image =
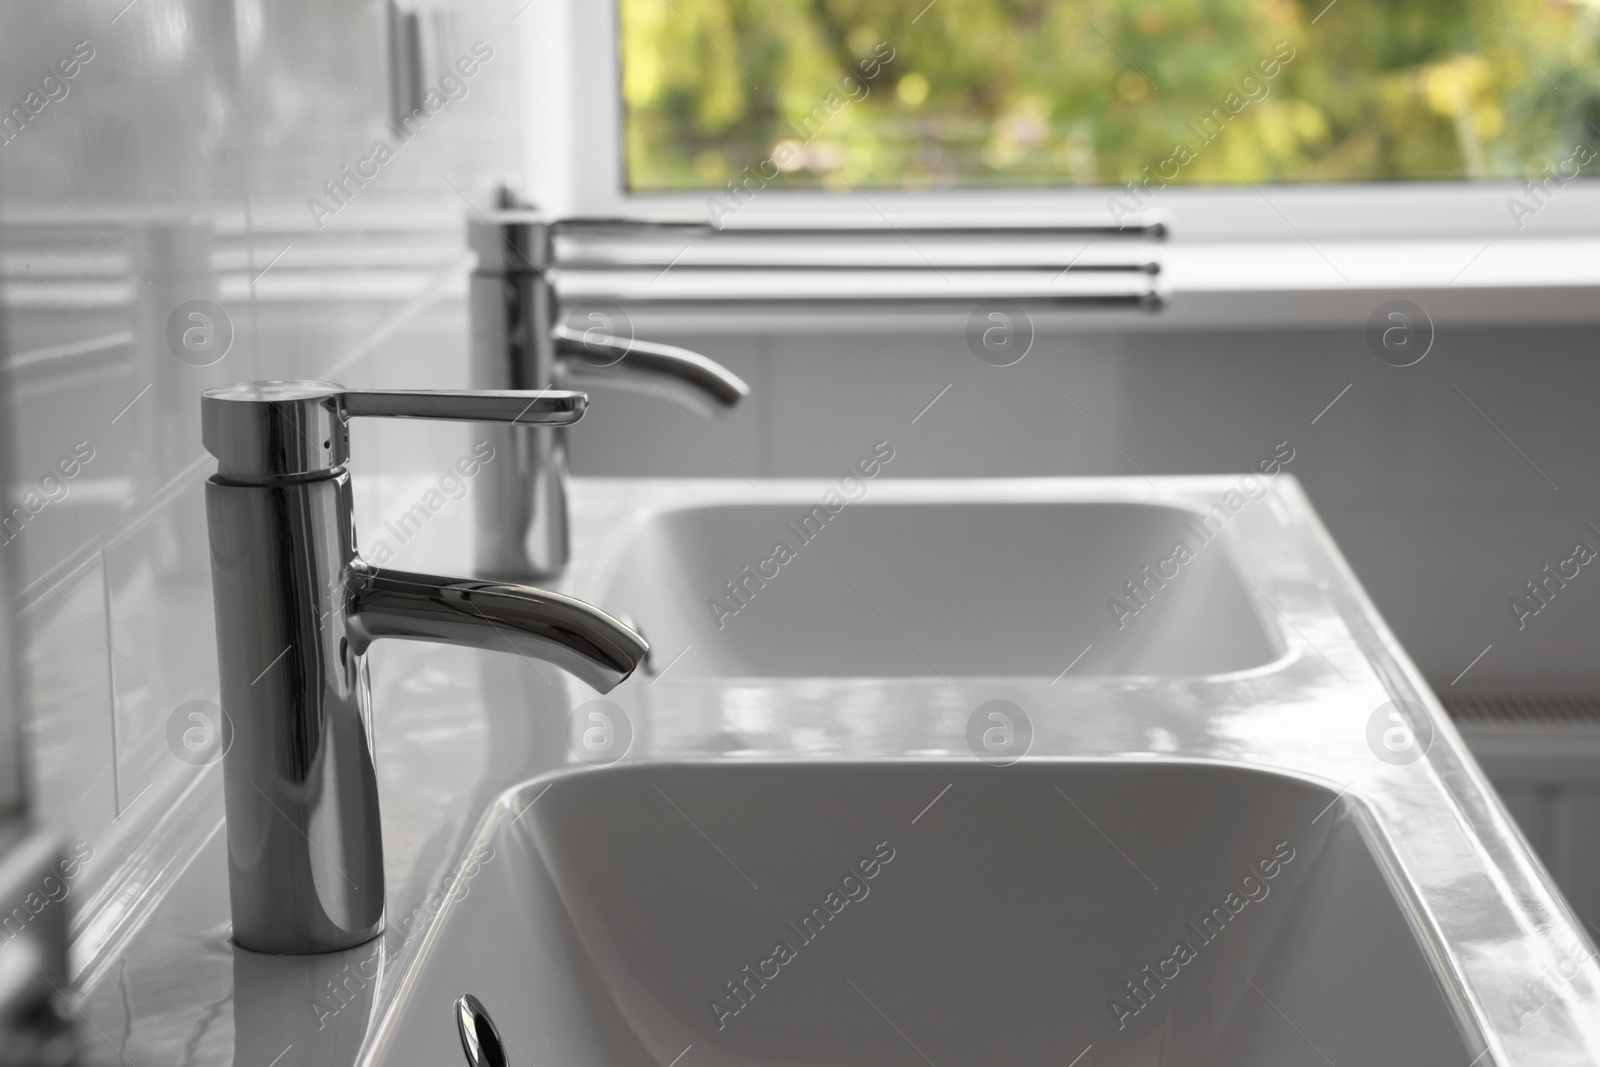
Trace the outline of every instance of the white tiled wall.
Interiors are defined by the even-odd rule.
[[[517,3],[472,2],[441,18],[432,79],[481,40],[466,87],[331,217],[318,220],[306,205],[342,167],[371,155],[375,141],[400,142],[390,129],[385,5],[304,0],[71,0],[8,11],[0,41],[0,100],[8,114],[64,56],[89,56],[0,149],[0,289],[7,321],[1,359],[13,401],[15,447],[8,459],[17,507],[31,488],[50,498],[6,543],[26,673],[26,745],[34,811],[96,854],[76,888],[90,901],[153,840],[185,790],[217,768],[196,769],[173,756],[167,724],[184,701],[217,698],[214,632],[201,487],[213,468],[199,441],[199,392],[212,385],[240,379],[310,377],[361,385],[463,385],[466,335],[462,216],[480,175],[513,171],[522,151],[515,121]],[[361,514],[380,516],[400,487],[386,472],[441,466],[465,449],[466,428],[445,426],[410,432],[362,428]],[[179,304],[200,298],[222,306],[234,332],[228,355],[209,368],[181,362],[168,344],[168,321]],[[45,475],[66,456],[80,460],[65,482]]]

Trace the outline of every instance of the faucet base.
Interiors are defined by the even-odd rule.
[[[383,860],[377,786],[372,756],[367,675],[347,636],[351,491],[347,472],[331,478],[257,486],[207,483],[206,494],[211,549],[222,703],[233,733],[223,762],[234,943],[253,951],[286,954],[334,951],[370,940],[381,930],[384,901]],[[295,531],[297,536],[276,536],[278,529]]]

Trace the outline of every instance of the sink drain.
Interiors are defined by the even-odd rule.
[[[508,1061],[497,1028],[481,1002],[474,996],[467,994],[460,997],[455,1004],[457,1026],[466,1058],[471,1067],[508,1067]]]

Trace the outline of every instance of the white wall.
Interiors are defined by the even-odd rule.
[[[199,443],[199,393],[215,383],[265,378],[326,378],[353,386],[444,387],[463,384],[467,339],[463,218],[482,174],[517,170],[524,157],[515,115],[521,82],[516,2],[463,4],[424,63],[431,85],[481,40],[493,51],[408,144],[389,130],[383,6],[292,0],[147,0],[131,5],[69,1],[10,10],[0,44],[0,98],[8,111],[76,47],[92,56],[0,152],[0,290],[7,316],[2,368],[13,402],[15,446],[6,457],[22,493],[47,490],[52,498],[0,547],[15,580],[10,601],[25,665],[26,747],[34,806],[41,818],[96,854],[75,890],[88,906],[168,820],[189,816],[185,790],[218,767],[197,768],[176,758],[167,729],[183,703],[217,698],[213,610],[201,487],[214,468]],[[360,428],[358,506],[368,529],[410,502],[391,473],[442,470],[467,448],[463,427]],[[168,344],[167,324],[179,305],[201,298],[221,306],[234,334],[228,354],[208,368],[183,363]],[[395,155],[331,217],[316,218],[306,204],[346,165],[356,166],[383,139]],[[76,450],[87,456],[62,487],[45,476]],[[444,518],[428,536],[449,537]],[[0,808],[9,783],[0,769]]]

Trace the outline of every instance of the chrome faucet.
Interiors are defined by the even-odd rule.
[[[470,287],[472,385],[482,389],[549,389],[606,385],[662,395],[706,415],[731,408],[750,393],[746,383],[715,361],[684,348],[631,339],[601,316],[574,329],[558,321],[559,301],[551,277],[559,271],[553,238],[568,224],[515,205],[508,191],[500,191],[501,210],[468,215],[468,245],[478,256]],[[506,426],[491,428],[489,440],[496,452],[513,458],[494,466],[488,491],[478,494],[478,571],[511,581],[559,575],[570,555],[566,497],[567,458],[564,428],[552,425],[536,428]]]
[[[355,552],[347,420],[363,416],[481,421],[521,426],[562,426],[581,418],[587,397],[573,392],[456,392],[354,391],[327,382],[250,382],[206,391],[202,401],[202,437],[219,466],[206,488],[222,702],[232,734],[224,765],[233,937],[238,946],[270,953],[322,953],[360,944],[382,931],[384,876],[365,653],[376,638],[404,638],[515,652],[560,666],[603,693],[628,677],[649,650],[641,636],[583,601],[528,586],[409,573],[368,565]]]

